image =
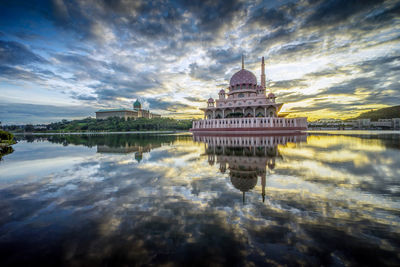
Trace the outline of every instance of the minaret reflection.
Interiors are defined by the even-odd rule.
[[[194,141],[205,143],[205,150],[208,157],[208,161],[210,165],[219,164],[219,170],[224,173],[229,170],[230,181],[234,187],[243,193],[243,203],[245,203],[245,193],[252,190],[257,184],[259,176],[261,179],[261,192],[262,200],[264,203],[266,194],[265,190],[266,184],[267,170],[271,171],[275,168],[276,160],[282,158],[279,152],[278,145],[284,145],[288,143],[293,143],[306,142],[306,135],[282,135],[276,136],[272,135],[264,136],[260,135],[256,136],[249,135],[245,136],[229,136],[193,135]]]

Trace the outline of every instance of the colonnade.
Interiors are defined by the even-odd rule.
[[[291,118],[269,117],[264,117],[260,118],[236,118],[214,119],[209,119],[203,120],[193,121],[192,129],[214,129],[223,128],[221,129],[238,128],[290,128],[307,127],[307,118]]]

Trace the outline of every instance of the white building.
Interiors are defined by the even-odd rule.
[[[133,103],[133,109],[105,109],[96,111],[96,119],[105,119],[109,118],[114,117],[124,118],[126,120],[130,118],[132,119],[143,118],[158,118],[162,116],[154,113],[152,113],[148,110],[142,109],[141,103],[137,100]]]

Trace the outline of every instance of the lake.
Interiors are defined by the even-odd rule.
[[[400,265],[400,132],[353,132],[339,131],[335,132],[314,132],[301,135],[271,136],[193,136],[187,133],[171,134],[38,135],[20,136],[13,153],[4,156],[0,162],[0,262],[1,266],[14,265],[74,265],[81,266],[152,265],[213,266],[292,265],[338,266],[367,265],[371,266]]]

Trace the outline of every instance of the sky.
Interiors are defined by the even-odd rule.
[[[371,0],[227,1],[205,0],[149,1],[99,0],[65,1],[61,0],[47,1],[0,1],[0,121],[5,124],[42,123],[95,116],[95,110],[109,108],[130,108],[138,97],[145,107],[163,116],[178,118],[200,118],[207,99],[211,97],[217,98],[219,90],[227,87],[231,76],[241,68],[241,55],[245,55],[245,68],[252,71],[260,83],[260,61],[264,55],[266,63],[267,90],[276,93],[278,103],[284,103],[281,111],[287,112],[289,117],[306,116],[312,121],[321,118],[349,118],[369,110],[400,104],[400,0]]]

